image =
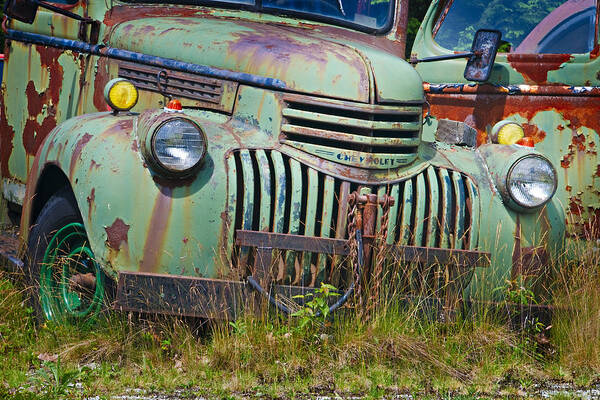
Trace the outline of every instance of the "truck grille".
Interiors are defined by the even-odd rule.
[[[388,106],[364,104],[330,100],[315,99],[296,95],[285,95],[285,106],[282,112],[281,142],[329,160],[358,167],[380,169],[396,168],[410,163],[415,160],[420,140],[422,113],[422,105],[402,105]]]
[[[228,218],[230,242],[229,255],[233,254],[233,265],[247,264],[253,253],[247,248],[232,248],[234,230],[241,229],[344,239],[348,237],[347,217],[348,213],[348,195],[355,190],[362,189],[381,195],[386,194],[393,196],[396,200],[395,204],[389,211],[387,242],[406,245],[462,249],[476,249],[478,240],[479,201],[477,189],[471,180],[461,173],[443,168],[431,166],[410,179],[385,185],[361,185],[330,176],[305,165],[275,150],[239,150],[229,155],[227,160],[228,170]],[[287,266],[277,277],[278,282],[297,284],[313,284],[324,278],[316,273],[307,280],[295,265],[300,255],[290,251],[283,257]],[[325,271],[329,262],[326,255],[306,254],[302,257],[303,270]],[[378,227],[381,223],[381,211],[378,216]]]

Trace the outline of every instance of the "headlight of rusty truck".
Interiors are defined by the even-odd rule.
[[[540,207],[549,201],[555,193],[557,186],[557,178],[555,170],[549,161],[543,157],[538,155],[525,156],[516,161],[511,167],[506,178],[506,187],[512,200],[520,206],[529,209]]]
[[[197,171],[205,157],[207,149],[206,136],[199,126],[185,118],[178,117],[165,120],[156,127],[153,132],[146,136],[144,151],[144,155],[149,165],[158,173],[166,177],[177,178],[183,178],[188,177]]]
[[[484,159],[490,174],[505,203],[514,210],[521,211],[535,210],[550,201],[557,189],[557,177],[556,172],[550,161],[540,154],[527,147],[512,145],[489,144],[480,146],[478,150]]]

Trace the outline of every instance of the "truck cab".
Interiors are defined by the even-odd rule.
[[[504,0],[485,2],[456,0],[452,1],[433,1],[420,29],[412,51],[412,58],[429,57],[468,51],[475,31],[481,28],[496,29],[502,33],[502,42],[489,79],[481,83],[468,82],[464,77],[465,60],[449,60],[419,64],[416,68],[423,80],[427,100],[430,105],[432,117],[426,125],[424,137],[435,135],[437,121],[446,118],[463,121],[477,131],[477,147],[482,150],[490,144],[498,143],[497,129],[499,124],[510,122],[517,124],[525,137],[531,138],[536,150],[545,155],[558,170],[558,185],[556,195],[565,214],[568,241],[596,241],[599,236],[598,204],[600,186],[599,161],[597,152],[600,110],[599,97],[598,28],[598,3],[593,0],[582,0],[523,2]]]
[[[407,1],[358,0],[201,2],[85,1],[66,3],[14,0],[7,5],[5,59],[0,110],[0,169],[6,210],[19,216],[20,241],[27,256],[23,267],[34,288],[40,316],[47,319],[86,318],[98,312],[110,287],[116,291],[111,304],[118,309],[206,317],[234,317],[255,292],[282,310],[287,310],[278,298],[307,292],[327,282],[345,293],[333,308],[348,300],[360,281],[392,276],[410,290],[441,299],[444,307],[456,307],[455,298],[498,298],[496,288],[526,269],[543,266],[539,260],[561,250],[564,233],[563,207],[553,198],[557,171],[545,156],[528,147],[493,145],[484,153],[473,148],[475,129],[455,116],[442,123],[448,133],[461,133],[462,141],[437,140],[423,133],[431,129],[436,103],[425,97],[420,72],[404,60]]]

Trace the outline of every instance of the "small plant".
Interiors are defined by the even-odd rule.
[[[329,284],[321,283],[321,286],[313,292],[302,295],[293,296],[299,299],[307,300],[302,308],[292,314],[293,317],[299,317],[298,329],[302,330],[310,328],[312,330],[317,326],[321,327],[325,325],[330,313],[328,303],[329,299],[340,295],[335,287]]]
[[[67,393],[68,387],[72,385],[87,372],[87,369],[65,369],[61,363],[60,356],[54,361],[43,361],[40,367],[32,378],[33,381],[46,389],[47,394],[52,395],[62,395]]]
[[[229,324],[232,328],[233,334],[240,336],[246,335],[248,330],[248,328],[247,323],[243,320],[238,320],[236,321],[230,321]]]
[[[171,348],[171,340],[169,339],[162,339],[160,343],[160,347],[163,352],[170,352]]]
[[[504,292],[506,302],[521,305],[537,304],[534,292],[529,288],[525,287],[524,282],[520,282],[507,280],[506,285],[495,289],[495,291],[500,291]]]

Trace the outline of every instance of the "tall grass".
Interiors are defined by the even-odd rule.
[[[582,368],[591,370],[596,374],[600,373],[600,255],[595,242],[571,243],[570,256],[564,256],[557,271],[558,277],[554,291],[554,303],[556,307],[555,317],[553,321],[552,338],[557,350],[562,365],[572,369]]]
[[[600,282],[597,254],[589,249],[580,249],[579,259],[561,259],[554,291],[557,311],[552,322],[551,341],[540,348],[537,332],[513,330],[506,319],[493,312],[464,313],[448,312],[461,308],[451,302],[435,303],[436,296],[456,300],[454,284],[445,268],[437,266],[424,270],[416,266],[400,271],[385,267],[377,288],[378,295],[365,297],[363,309],[345,307],[328,319],[318,319],[304,326],[298,318],[277,314],[271,309],[259,314],[247,314],[234,321],[202,321],[111,312],[105,315],[94,325],[82,326],[47,324],[35,326],[22,286],[0,275],[0,393],[28,390],[43,394],[50,382],[44,382],[45,371],[62,369],[62,375],[82,384],[81,388],[66,384],[60,388],[67,396],[120,392],[132,387],[153,390],[171,390],[175,388],[193,388],[202,392],[226,396],[258,392],[273,397],[293,397],[299,394],[356,394],[378,397],[386,393],[410,392],[429,393],[492,393],[518,391],[536,381],[551,378],[573,379],[582,374],[587,377],[582,383],[589,383],[600,370],[600,306],[596,300]],[[428,277],[415,286],[406,276]],[[362,293],[373,293],[367,286]]]

